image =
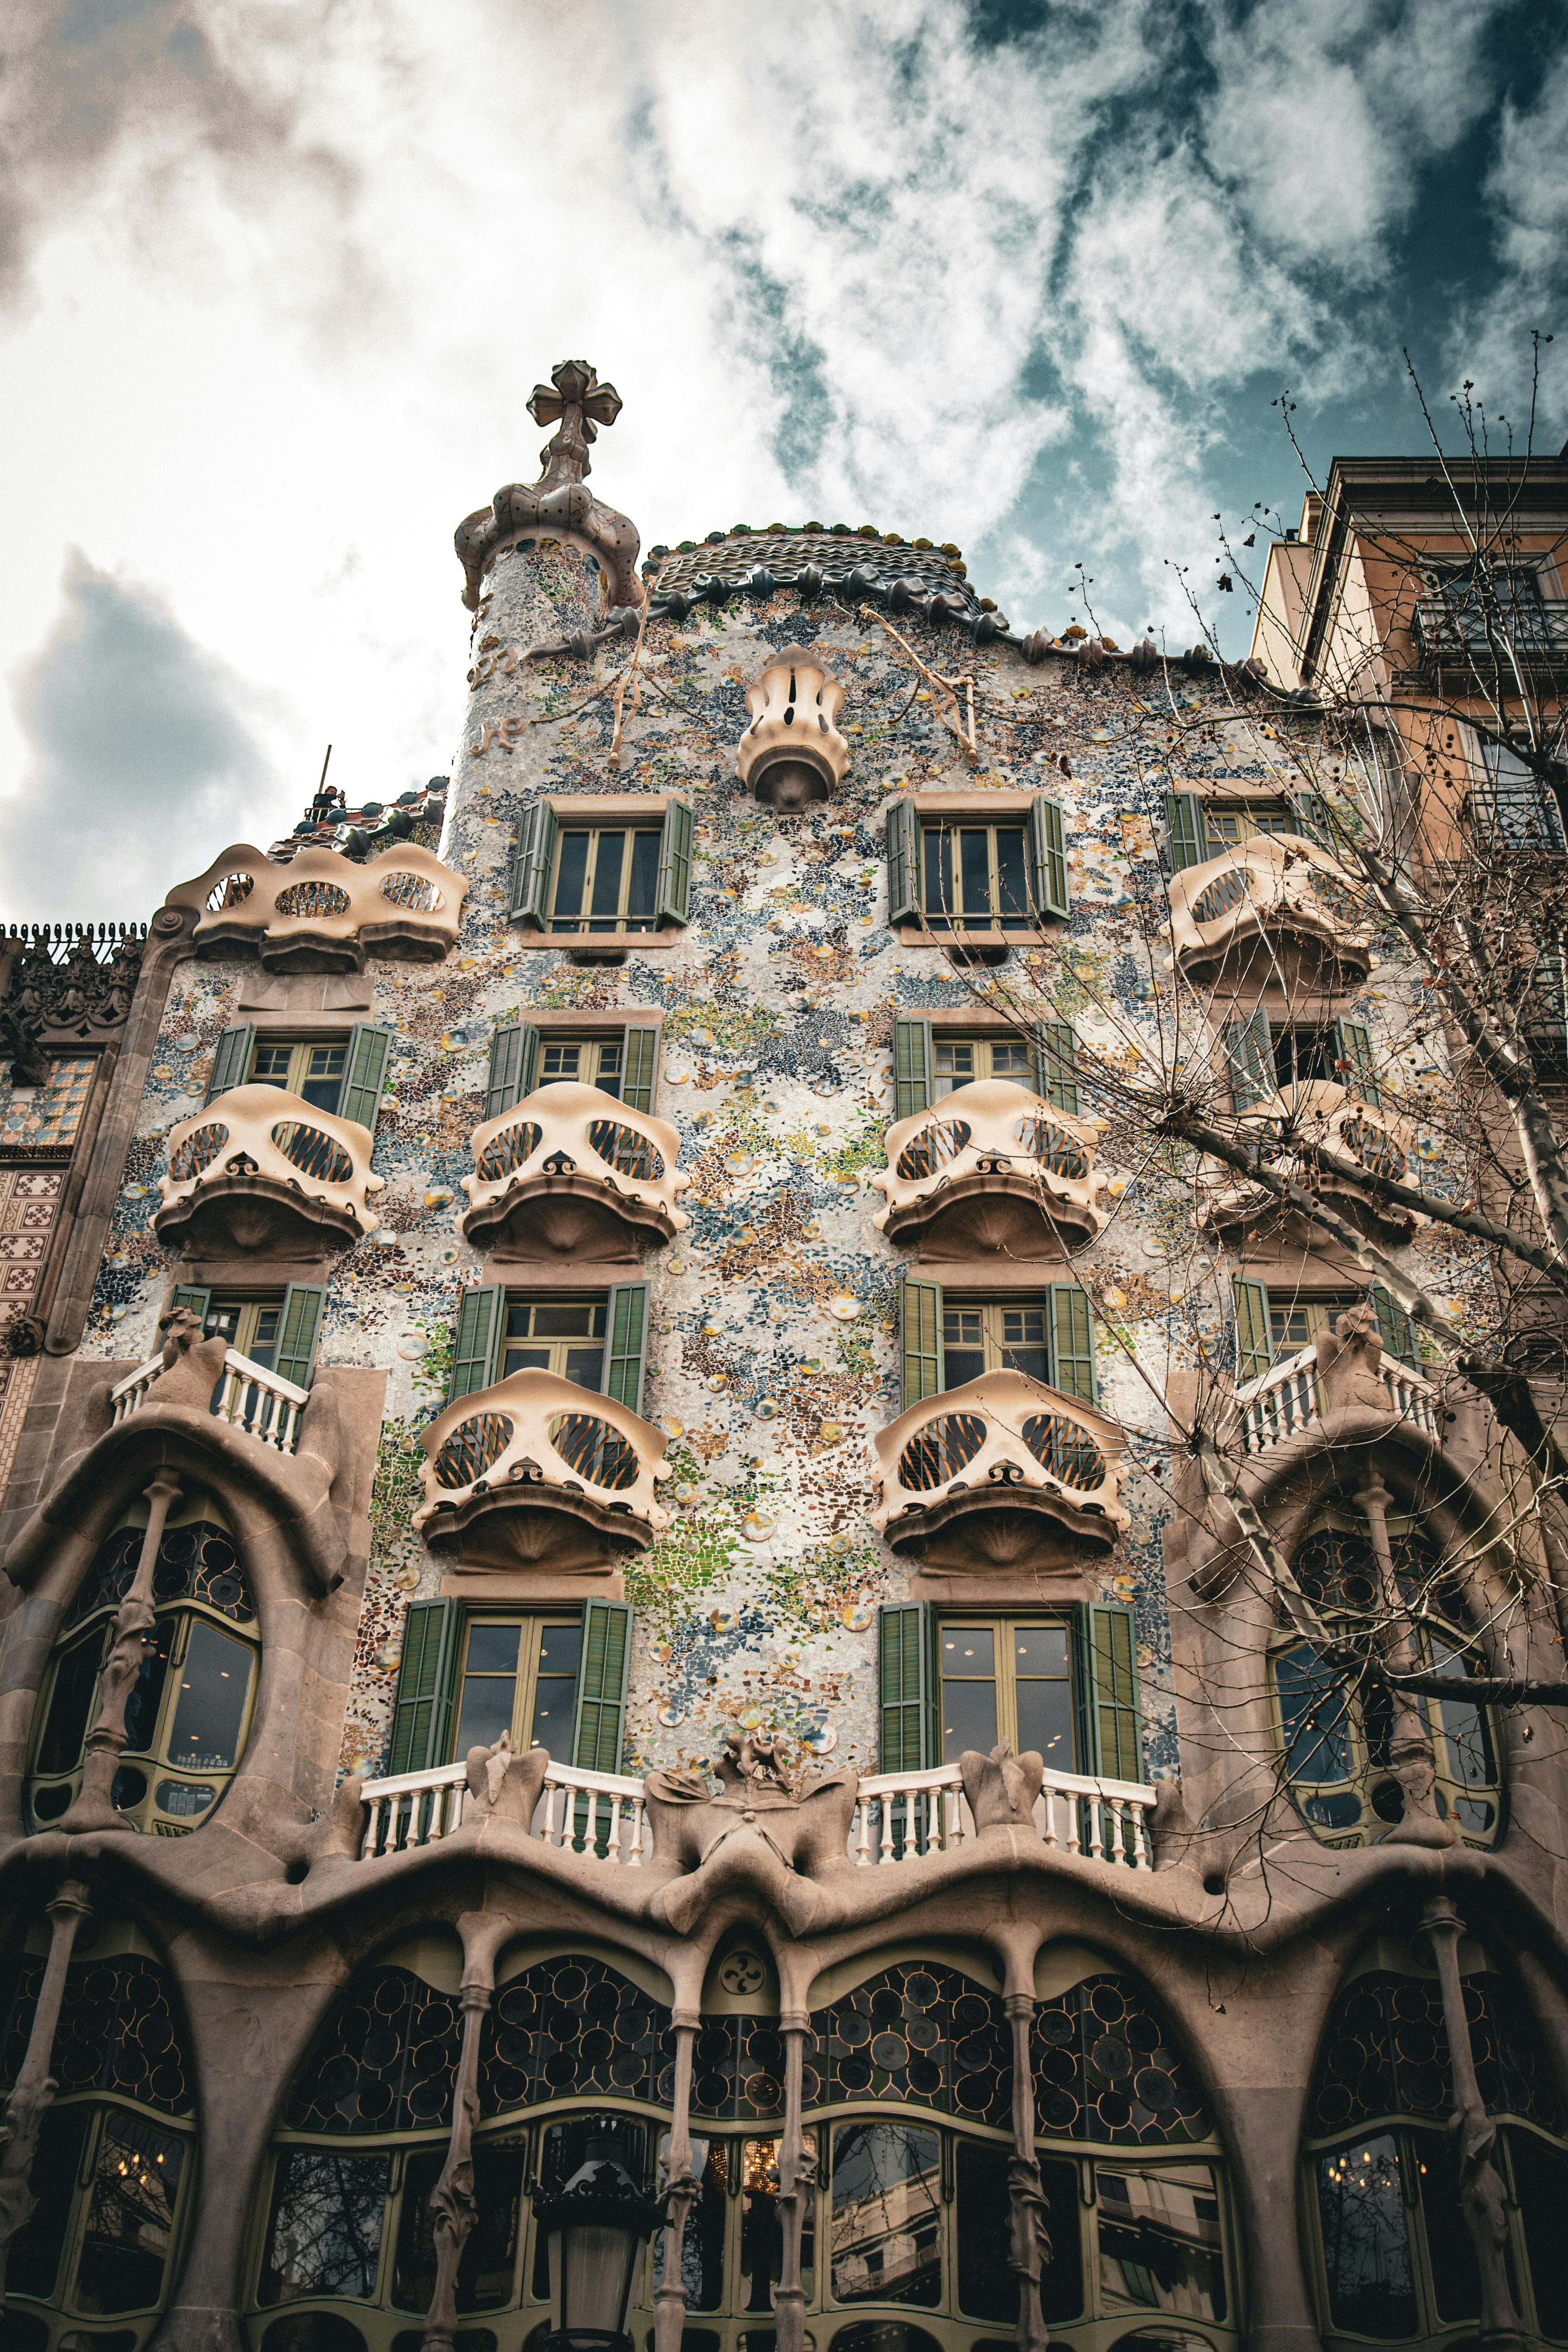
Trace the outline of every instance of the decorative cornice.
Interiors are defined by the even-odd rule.
[[[12,1083],[24,1087],[47,1083],[51,1045],[100,1039],[126,1022],[139,978],[146,935],[146,926],[59,927],[28,926],[0,941],[0,952],[19,938],[23,943],[11,964],[0,1012],[0,1062],[10,1059]]]

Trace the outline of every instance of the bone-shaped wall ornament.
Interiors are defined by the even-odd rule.
[[[645,1549],[670,1520],[657,1498],[657,1484],[671,1474],[664,1460],[666,1433],[617,1401],[544,1370],[529,1368],[452,1403],[423,1433],[422,1498],[412,1522],[432,1549],[461,1549],[464,1565],[542,1568],[605,1573],[614,1559]]]
[[[263,1252],[289,1258],[348,1247],[376,1222],[368,1199],[384,1188],[384,1180],[371,1171],[373,1139],[363,1125],[323,1111],[300,1097],[270,1085],[250,1084],[229,1090],[170,1131],[168,1171],[159,1180],[162,1202],[153,1221],[159,1242],[174,1252],[208,1258]]]
[[[1168,887],[1175,958],[1184,976],[1200,985],[1264,971],[1285,984],[1345,985],[1365,975],[1370,968],[1370,936],[1362,925],[1351,878],[1331,855],[1316,844],[1296,835],[1258,835],[1173,876]]]
[[[475,1173],[461,1180],[470,1203],[461,1221],[465,1238],[477,1249],[508,1260],[627,1259],[641,1238],[668,1242],[690,1223],[674,1202],[691,1179],[676,1166],[680,1139],[674,1126],[647,1113],[634,1111],[595,1087],[564,1083],[542,1087],[474,1131]]]
[[[1389,1181],[1410,1183],[1414,1133],[1409,1122],[1395,1113],[1371,1106],[1346,1087],[1330,1081],[1310,1081],[1289,1088],[1250,1108],[1237,1124],[1266,1145],[1278,1139],[1278,1149],[1268,1150],[1270,1164],[1327,1201],[1369,1238],[1394,1244],[1407,1242],[1426,1218],[1321,1165],[1318,1151]],[[1197,1196],[1199,1223],[1218,1234],[1242,1224],[1270,1229],[1301,1223],[1269,1192],[1230,1171],[1210,1167],[1200,1180]]]
[[[1054,1256],[1096,1236],[1108,1220],[1098,1201],[1107,1180],[1093,1170],[1095,1130],[1021,1086],[1006,1080],[981,1080],[961,1087],[932,1107],[895,1124],[887,1137],[888,1168],[871,1180],[887,1202],[873,1223],[893,1242],[920,1240],[923,1255],[967,1257],[983,1251],[1033,1257]]]
[[[230,845],[202,875],[170,890],[165,905],[198,910],[194,940],[198,956],[225,956],[254,950],[266,969],[281,971],[344,971],[363,970],[368,954],[403,961],[439,962],[456,941],[468,880],[423,846],[401,842],[362,865],[322,845],[304,847],[287,862],[277,862],[248,844]]]

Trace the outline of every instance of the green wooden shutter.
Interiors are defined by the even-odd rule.
[[[656,1095],[660,1031],[651,1027],[627,1027],[624,1033],[621,1098],[627,1108],[652,1115]]]
[[[1068,1394],[1092,1404],[1098,1398],[1092,1317],[1087,1297],[1075,1284],[1050,1285],[1052,1384]]]
[[[923,1604],[889,1604],[879,1609],[879,1650],[880,1733],[878,1770],[886,1773],[921,1769],[939,1760],[932,1748],[934,1659],[931,1611]]]
[[[359,1122],[374,1135],[390,1050],[397,1034],[393,1028],[357,1024],[351,1032],[345,1060],[345,1073],[338,1116]]]
[[[1384,1286],[1374,1282],[1369,1286],[1368,1296],[1376,1314],[1380,1333],[1385,1351],[1414,1369],[1420,1369],[1421,1360],[1415,1327],[1405,1311]]]
[[[576,1769],[612,1773],[619,1772],[621,1759],[624,1708],[631,1643],[632,1612],[627,1603],[592,1600],[584,1604],[582,1653],[572,1738],[572,1762]]]
[[[304,1388],[310,1385],[323,1317],[327,1293],[325,1285],[292,1283],[286,1287],[279,1318],[275,1366],[279,1375]]]
[[[447,1402],[491,1387],[499,1378],[506,1316],[504,1286],[497,1284],[467,1288],[462,1294],[458,1313]]]
[[[607,1340],[605,1361],[604,1392],[629,1407],[635,1412],[641,1413],[647,1318],[647,1285],[642,1284],[615,1286],[609,1292],[606,1318]]]
[[[1164,797],[1170,860],[1173,872],[1179,872],[1206,861],[1208,854],[1203,803],[1197,794],[1168,792]]]
[[[483,1117],[488,1119],[500,1115],[533,1091],[537,1068],[540,1031],[532,1024],[517,1023],[501,1025],[492,1030]]]
[[[523,811],[512,855],[510,880],[509,918],[540,929],[545,927],[553,877],[558,826],[553,808],[548,801],[541,800],[529,804]]]
[[[255,1024],[246,1024],[226,1029],[217,1040],[205,1100],[209,1104],[219,1095],[243,1084],[249,1069],[256,1035]]]
[[[896,1119],[901,1120],[931,1108],[935,1099],[934,1056],[931,1025],[927,1019],[894,1019],[893,1049]]]
[[[387,1768],[388,1776],[427,1769],[448,1760],[460,1644],[461,1619],[458,1604],[450,1599],[411,1601],[405,1616]]]
[[[901,796],[891,804],[886,819],[885,838],[889,898],[888,919],[889,925],[918,920],[920,909],[920,830],[913,802]]]
[[[1078,1042],[1071,1024],[1038,1022],[1035,1030],[1036,1091],[1058,1108],[1074,1116],[1079,1112],[1078,1062]]]
[[[1262,1377],[1273,1365],[1273,1349],[1269,1298],[1267,1285],[1256,1279],[1232,1276],[1237,1352],[1236,1380],[1238,1387]]]
[[[656,909],[658,921],[686,925],[689,921],[693,823],[691,807],[685,801],[671,799],[666,805],[661,835],[656,893]]]
[[[942,1296],[940,1285],[902,1276],[898,1284],[899,1341],[902,1387],[901,1410],[941,1393],[943,1387],[942,1339]]]
[[[1083,1754],[1080,1769],[1098,1778],[1142,1783],[1143,1770],[1141,1712],[1138,1695],[1135,1631],[1132,1610],[1121,1604],[1089,1604],[1078,1611],[1075,1622],[1077,1662],[1079,1669],[1079,1712]]]
[[[1350,1065],[1349,1075],[1342,1074],[1347,1089],[1373,1108],[1382,1105],[1369,1029],[1366,1024],[1341,1018],[1336,1021],[1337,1058]]]
[[[1309,793],[1298,793],[1289,796],[1294,832],[1300,836],[1321,845],[1325,845],[1325,824],[1323,808],[1319,795]]]
[[[1278,1094],[1279,1088],[1268,1010],[1260,1003],[1250,1014],[1226,1024],[1224,1033],[1234,1111],[1240,1113]]]
[[[189,1286],[176,1286],[165,1313],[172,1314],[183,1307],[188,1308],[204,1325],[209,1309],[212,1294],[210,1288]]]
[[[1066,918],[1070,914],[1070,898],[1065,845],[1064,817],[1060,804],[1047,795],[1038,795],[1031,802],[1029,829],[1031,886],[1037,913]]]

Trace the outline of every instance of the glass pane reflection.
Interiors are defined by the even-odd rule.
[[[1218,2323],[1226,2317],[1226,2298],[1221,2252],[1218,2200],[1212,2169],[1205,2164],[1139,2171],[1097,2168],[1100,2291],[1108,2311],[1130,2305]]]
[[[1393,2135],[1382,2134],[1320,2158],[1316,2167],[1318,2200],[1331,2315],[1335,2326],[1383,2340],[1394,2340],[1415,2333],[1418,2318],[1399,2153]]]
[[[850,2124],[834,2131],[831,2218],[832,2294],[841,2303],[876,2301],[933,2307],[942,2299],[939,2141],[936,2132],[900,2125]]]

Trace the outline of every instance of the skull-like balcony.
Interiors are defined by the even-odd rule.
[[[657,1483],[670,1474],[663,1460],[666,1434],[620,1402],[542,1370],[523,1370],[449,1406],[424,1433],[423,1500],[414,1512],[414,1525],[433,1550],[459,1550],[465,1566],[601,1570],[616,1559],[646,1549],[670,1520],[657,1498]]]
[[[1122,1433],[1089,1405],[1016,1370],[994,1371],[910,1407],[875,1437],[877,1503],[869,1523],[897,1551],[913,1555],[931,1572],[961,1573],[980,1568],[1034,1572],[1080,1566],[1085,1553],[1109,1551],[1131,1523],[1119,1498]]]
[[[362,865],[326,846],[303,847],[289,863],[278,863],[247,844],[229,848],[200,877],[169,893],[169,905],[200,909],[193,939],[197,956],[216,957],[255,952],[269,971],[342,972],[363,971],[368,955],[413,962],[441,962],[457,940],[467,881],[422,846],[401,843]]]
[[[1408,1243],[1420,1221],[1416,1214],[1380,1196],[1372,1183],[1363,1184],[1323,1166],[1318,1153],[1364,1170],[1369,1179],[1405,1183],[1411,1181],[1413,1134],[1405,1119],[1367,1103],[1337,1083],[1312,1080],[1254,1105],[1237,1123],[1243,1132],[1268,1147],[1269,1161],[1279,1173],[1300,1181],[1368,1238],[1390,1246]],[[1219,1238],[1278,1223],[1292,1226],[1296,1221],[1270,1192],[1224,1169],[1209,1172],[1199,1192],[1199,1221]]]
[[[1199,987],[1257,979],[1308,988],[1336,990],[1355,985],[1370,970],[1370,938],[1359,920],[1354,887],[1342,866],[1320,845],[1296,835],[1259,835],[1173,875],[1169,887],[1174,958],[1183,976]]]
[[[153,1221],[160,1244],[175,1255],[205,1259],[265,1255],[283,1258],[308,1258],[351,1246],[377,1222],[367,1198],[384,1189],[384,1180],[371,1171],[372,1135],[362,1124],[326,1112],[274,1086],[253,1084],[230,1090],[170,1131],[168,1172],[159,1181],[163,1202]]]
[[[510,1261],[624,1260],[634,1256],[638,1241],[669,1242],[690,1220],[674,1202],[691,1180],[675,1166],[680,1138],[669,1123],[627,1108],[595,1087],[563,1083],[542,1087],[474,1131],[475,1173],[461,1180],[471,1203],[462,1218],[463,1235],[476,1250]]]
[[[871,1180],[888,1203],[873,1223],[894,1243],[918,1243],[923,1256],[938,1259],[1000,1253],[1027,1258],[1058,1255],[1095,1237],[1108,1221],[1097,1200],[1106,1180],[1093,1170],[1094,1130],[1021,1086],[1001,1079],[979,1081],[955,1090],[934,1108],[898,1122],[887,1135],[888,1170]]]

